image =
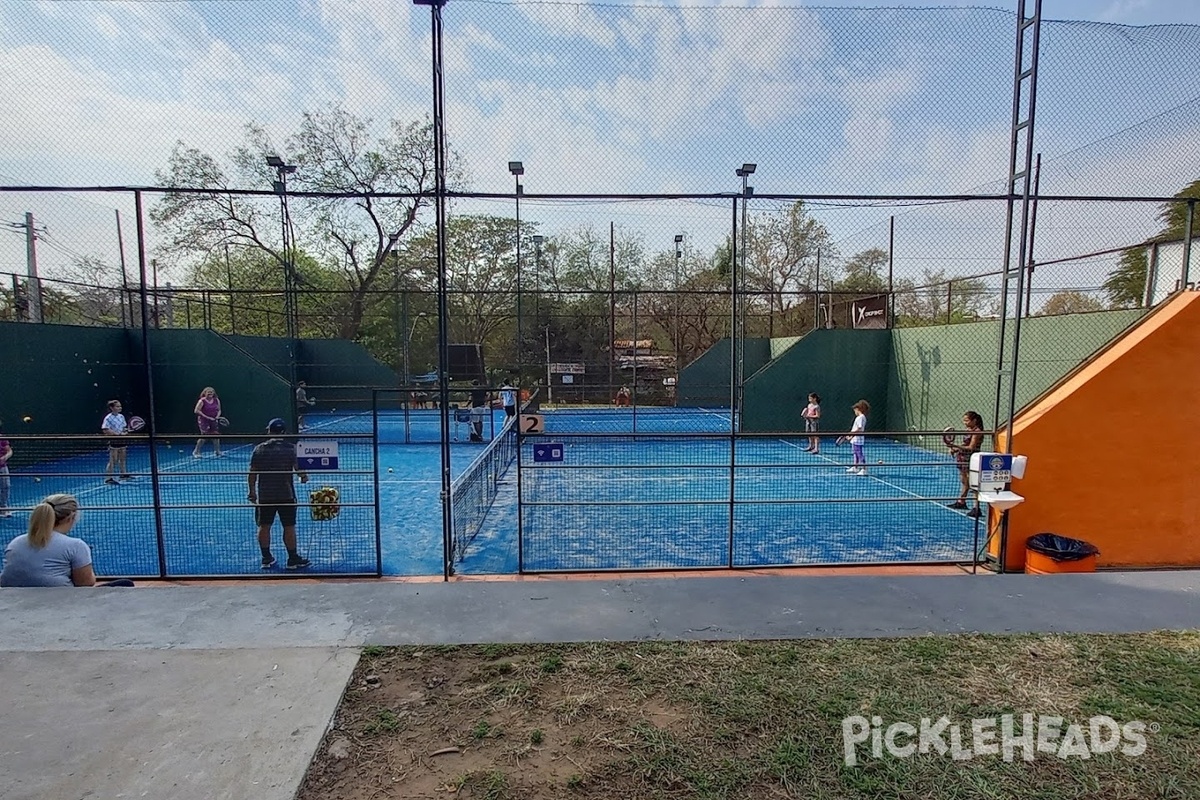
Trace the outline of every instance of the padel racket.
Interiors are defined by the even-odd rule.
[[[840,436],[835,439],[835,444],[841,446],[846,444],[850,441],[848,436]]]
[[[219,427],[228,427],[230,423],[226,417],[222,416],[217,416],[216,421]]]
[[[950,426],[945,428],[942,437],[943,441],[946,445],[951,447],[955,445],[955,436],[953,435],[954,427]]]
[[[146,423],[144,419],[138,416],[133,416],[128,420],[127,427],[130,432],[137,432],[141,430],[145,427]]]

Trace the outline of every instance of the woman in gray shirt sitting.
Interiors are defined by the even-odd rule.
[[[47,497],[33,509],[30,516],[28,532],[12,540],[5,549],[3,570],[0,574],[0,587],[96,586],[89,546],[83,540],[67,535],[79,519],[79,504],[74,496],[67,494],[56,494]]]

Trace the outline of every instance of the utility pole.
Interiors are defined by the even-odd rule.
[[[38,274],[36,250],[36,234],[34,226],[34,218],[32,212],[26,212],[24,225],[26,234],[27,260],[27,265],[30,287],[30,305],[31,321],[38,323],[43,322],[42,293],[40,281]]]

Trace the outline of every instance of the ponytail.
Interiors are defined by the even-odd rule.
[[[41,549],[49,543],[54,529],[56,525],[76,512],[79,506],[75,497],[68,494],[56,494],[47,497],[32,510],[30,517],[28,531],[28,538],[31,546],[35,549]]]

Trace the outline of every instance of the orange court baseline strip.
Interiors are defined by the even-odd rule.
[[[1100,548],[1098,567],[1200,567],[1200,496],[1194,456],[1200,451],[1200,428],[1193,419],[1200,403],[1200,293],[1186,292],[1171,298],[1115,342],[1023,410],[1014,420],[1012,453],[1029,457],[1028,473],[1012,487],[1026,499],[1011,512],[1004,564],[1008,570],[1021,570],[1025,557],[1025,541],[1035,533],[1050,532],[1090,542]],[[988,554],[998,559],[997,513],[992,514]],[[1004,434],[997,441],[1003,450]]]

